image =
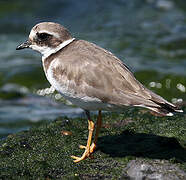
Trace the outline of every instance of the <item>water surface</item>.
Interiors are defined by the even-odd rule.
[[[52,120],[60,116],[66,116],[73,117],[82,116],[82,110],[71,106],[67,106],[57,93],[50,94],[49,90],[50,86],[44,75],[41,64],[41,56],[37,53],[30,50],[16,51],[15,49],[17,45],[27,39],[30,29],[37,23],[43,21],[54,21],[62,24],[70,30],[74,37],[87,40],[95,43],[111,51],[123,60],[131,69],[139,80],[149,88],[167,99],[175,103],[182,103],[186,98],[185,90],[186,82],[186,14],[186,3],[168,0],[145,0],[141,1],[137,0],[114,0],[108,1],[104,0],[100,1],[70,0],[56,0],[38,1],[34,0],[29,2],[12,0],[2,0],[0,3],[0,16],[1,20],[0,27],[0,117],[0,136],[3,137],[10,133],[16,132],[25,129],[44,120]]]

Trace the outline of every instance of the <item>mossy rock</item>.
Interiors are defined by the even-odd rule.
[[[83,150],[78,148],[79,144],[86,144],[87,136],[88,132],[86,119],[79,118],[73,119],[63,118],[59,118],[50,123],[46,123],[38,127],[31,128],[30,130],[10,135],[4,140],[1,141],[0,152],[0,179],[118,179],[124,177],[125,169],[131,160],[143,159],[147,162],[157,160],[166,160],[169,164],[174,164],[183,170],[186,170],[186,148],[185,137],[186,137],[185,126],[186,120],[185,115],[177,115],[173,117],[155,117],[149,114],[147,111],[139,109],[131,109],[121,114],[115,113],[105,113],[103,116],[103,126],[98,141],[97,149],[93,159],[87,159],[79,163],[74,163],[70,156],[73,155],[81,155]]]

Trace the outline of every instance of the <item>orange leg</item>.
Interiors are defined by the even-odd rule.
[[[97,141],[101,127],[102,123],[102,119],[101,110],[99,110],[98,114],[97,123],[96,132],[95,136],[94,141],[91,146],[90,148],[90,152],[93,153],[96,148]]]
[[[74,160],[75,158],[74,162],[80,162],[80,161],[85,159],[90,156],[91,152],[90,154],[90,147],[93,133],[94,129],[94,123],[90,118],[89,111],[86,111],[86,112],[88,119],[88,125],[89,133],[88,137],[87,144],[88,145],[84,146],[85,150],[82,156],[81,157],[71,156]]]
[[[87,110],[86,112],[88,119],[89,127],[88,125],[89,130],[89,134],[87,142],[87,145],[85,146],[80,145],[79,147],[82,149],[85,149],[85,151],[82,156],[83,157],[70,156],[75,159],[74,162],[80,162],[80,161],[85,159],[89,157],[91,157],[91,155],[94,151],[95,150],[97,141],[101,126],[102,122],[101,110],[100,112],[100,109],[98,113],[97,124],[95,136],[94,142],[91,144],[92,137],[94,129],[94,124],[92,120],[91,121],[89,113]]]

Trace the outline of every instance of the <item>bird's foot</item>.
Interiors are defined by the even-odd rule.
[[[90,145],[90,153],[93,153],[94,152],[96,148],[96,144],[95,143],[92,143],[91,147]],[[80,145],[79,144],[79,148],[82,149],[86,149],[86,146]]]
[[[80,157],[75,156],[71,156],[71,158],[75,159],[74,162],[77,163],[89,157],[91,157],[90,147],[82,146],[81,144],[80,148],[82,148],[80,149],[85,148],[85,150],[82,156]]]
[[[71,158],[75,159],[74,162],[76,162],[76,163],[81,161],[89,157],[89,158],[93,158],[92,152],[93,153],[96,147],[96,146],[93,142],[92,145],[90,147],[82,146],[84,145],[79,145],[80,150],[81,149],[85,149],[85,150],[82,156],[80,157],[75,156],[71,156]]]

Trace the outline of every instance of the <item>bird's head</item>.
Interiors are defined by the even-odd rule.
[[[21,44],[17,46],[16,50],[20,50],[26,48],[30,48],[39,52],[43,55],[44,55],[57,47],[64,42],[72,39],[71,35],[67,29],[61,25],[56,23],[50,22],[41,22],[43,23],[36,24],[31,30],[28,40]]]

